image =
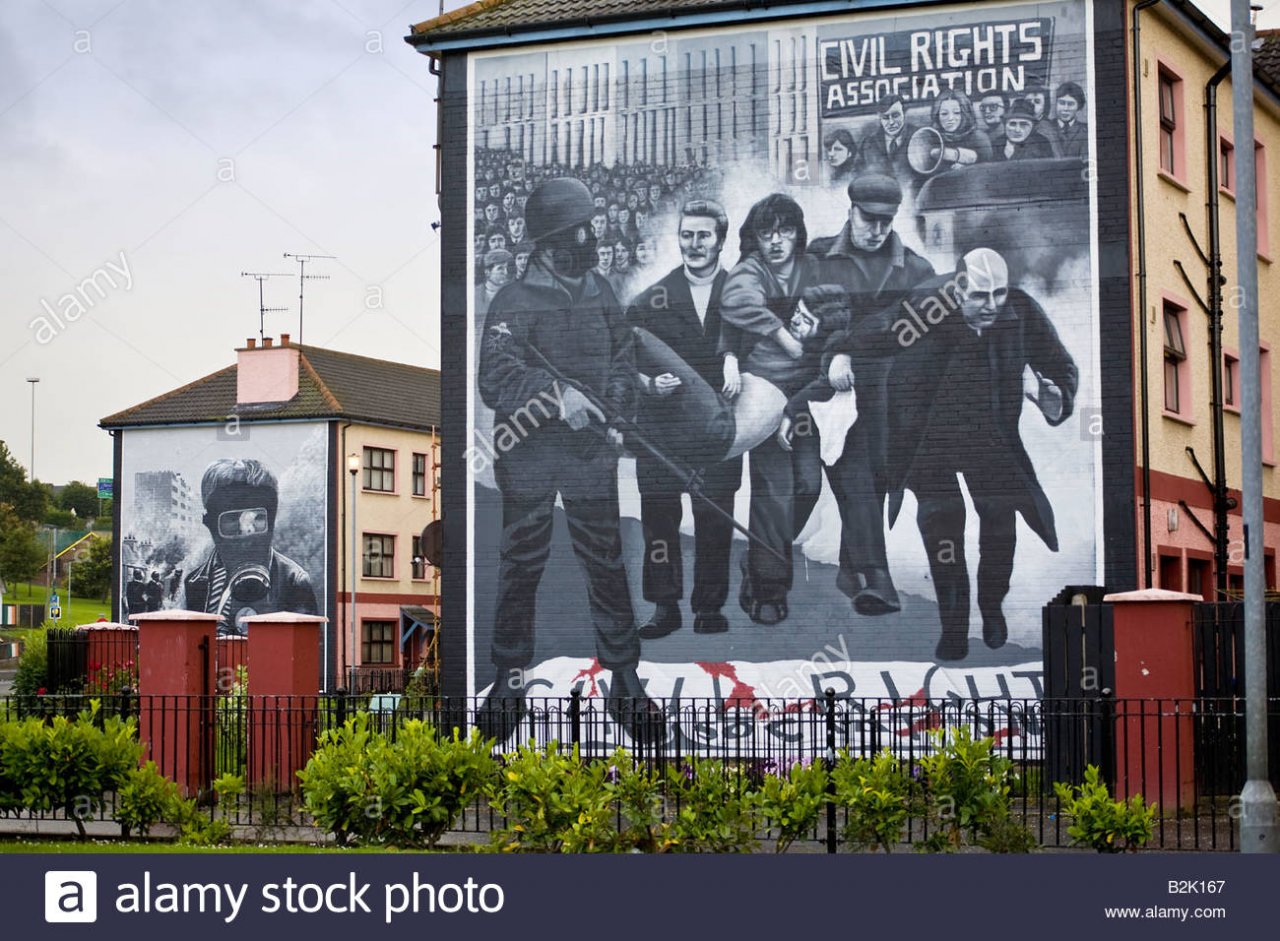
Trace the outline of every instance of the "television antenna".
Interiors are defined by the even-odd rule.
[[[295,259],[299,266],[299,311],[298,342],[300,346],[303,341],[303,309],[305,280],[329,280],[329,275],[305,274],[305,265],[310,261],[326,259],[331,260],[337,256],[314,254],[296,254],[285,252],[282,257]]]
[[[266,280],[272,277],[291,277],[286,273],[258,273],[241,271],[241,277],[251,277],[258,281],[259,293],[260,337],[260,341],[265,340],[265,313],[288,311],[287,307],[277,308],[269,308],[265,306],[263,285]]]

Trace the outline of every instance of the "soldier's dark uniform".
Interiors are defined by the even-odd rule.
[[[561,497],[572,545],[587,578],[589,607],[601,665],[610,670],[636,666],[641,651],[621,550],[616,452],[601,439],[600,426],[574,431],[557,414],[561,387],[527,350],[530,344],[567,377],[596,392],[614,414],[630,415],[634,407],[635,369],[632,338],[608,281],[588,270],[575,297],[539,259],[533,259],[522,280],[503,287],[490,304],[483,335],[479,379],[481,398],[495,413],[495,425],[517,429],[516,442],[497,459],[494,472],[503,498],[503,528],[492,659],[499,671],[527,667],[533,659],[536,592],[549,554],[556,495]]]

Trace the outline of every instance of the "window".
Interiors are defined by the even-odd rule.
[[[1229,354],[1224,354],[1223,376],[1222,380],[1223,392],[1223,402],[1226,407],[1238,410],[1239,406],[1238,398],[1239,380],[1239,362],[1238,358]]]
[[[1177,177],[1182,175],[1182,140],[1183,130],[1180,125],[1182,90],[1182,82],[1174,74],[1162,67],[1159,72],[1160,159],[1160,168],[1169,175]]]
[[[362,632],[361,664],[394,664],[395,654],[395,633],[396,625],[394,621],[362,621]]]
[[[365,490],[392,492],[395,488],[395,451],[365,447],[363,465],[363,486]]]
[[[395,537],[390,535],[365,533],[364,538],[363,577],[384,578],[394,578]]]
[[[1264,463],[1271,464],[1275,462],[1273,447],[1272,385],[1271,378],[1271,357],[1269,349],[1262,347],[1259,354],[1260,406],[1261,420],[1262,456]]]
[[[425,496],[426,492],[426,454],[414,453],[412,456],[412,492],[414,496]]]
[[[425,575],[426,561],[422,554],[421,539],[420,535],[416,535],[412,537],[412,579],[425,579]]]
[[[1159,571],[1160,587],[1166,590],[1175,591],[1182,591],[1181,568],[1181,558],[1177,555],[1167,555],[1162,553],[1159,557]]]
[[[1218,180],[1220,189],[1228,193],[1234,193],[1235,185],[1234,146],[1225,139],[1221,139],[1220,143]]]
[[[1164,334],[1164,405],[1166,412],[1178,415],[1185,414],[1184,404],[1189,406],[1187,384],[1188,374],[1186,349],[1183,337],[1183,321],[1186,310],[1166,301],[1163,314]]]
[[[1257,221],[1257,253],[1265,259],[1270,259],[1267,197],[1269,181],[1267,175],[1265,147],[1260,143],[1255,142],[1255,166]]]
[[[1214,589],[1210,571],[1211,565],[1210,560],[1187,557],[1187,591],[1192,594],[1198,594],[1206,600],[1212,600]]]

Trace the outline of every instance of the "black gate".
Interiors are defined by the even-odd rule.
[[[1200,779],[1220,793],[1236,793],[1243,787],[1245,776],[1245,719],[1241,701],[1245,695],[1244,603],[1240,602],[1200,603],[1195,606],[1193,626],[1197,697],[1201,702],[1201,716],[1196,725],[1197,768]],[[1280,695],[1280,604],[1270,603],[1265,608],[1267,698],[1273,700]],[[1274,785],[1280,785],[1280,723],[1273,714],[1268,726],[1269,777]]]
[[[50,693],[77,693],[82,691],[88,670],[88,637],[84,632],[73,628],[51,628],[46,630],[46,644],[47,660],[45,685]]]
[[[1066,588],[1054,601],[1042,609],[1042,641],[1044,672],[1044,752],[1047,780],[1080,783],[1089,764],[1098,765],[1107,783],[1114,784],[1115,736],[1114,709],[1114,635],[1112,605],[1101,603],[1104,588]]]

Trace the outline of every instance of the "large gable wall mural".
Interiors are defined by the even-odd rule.
[[[974,5],[881,17],[865,15],[474,54],[468,60],[470,267],[474,277],[467,334],[467,691],[519,709],[520,694],[712,697],[737,707],[774,697],[959,695],[1039,697],[1041,608],[1067,585],[1103,582],[1100,442],[1082,424],[1082,406],[1100,401],[1089,5],[1066,3]]]

